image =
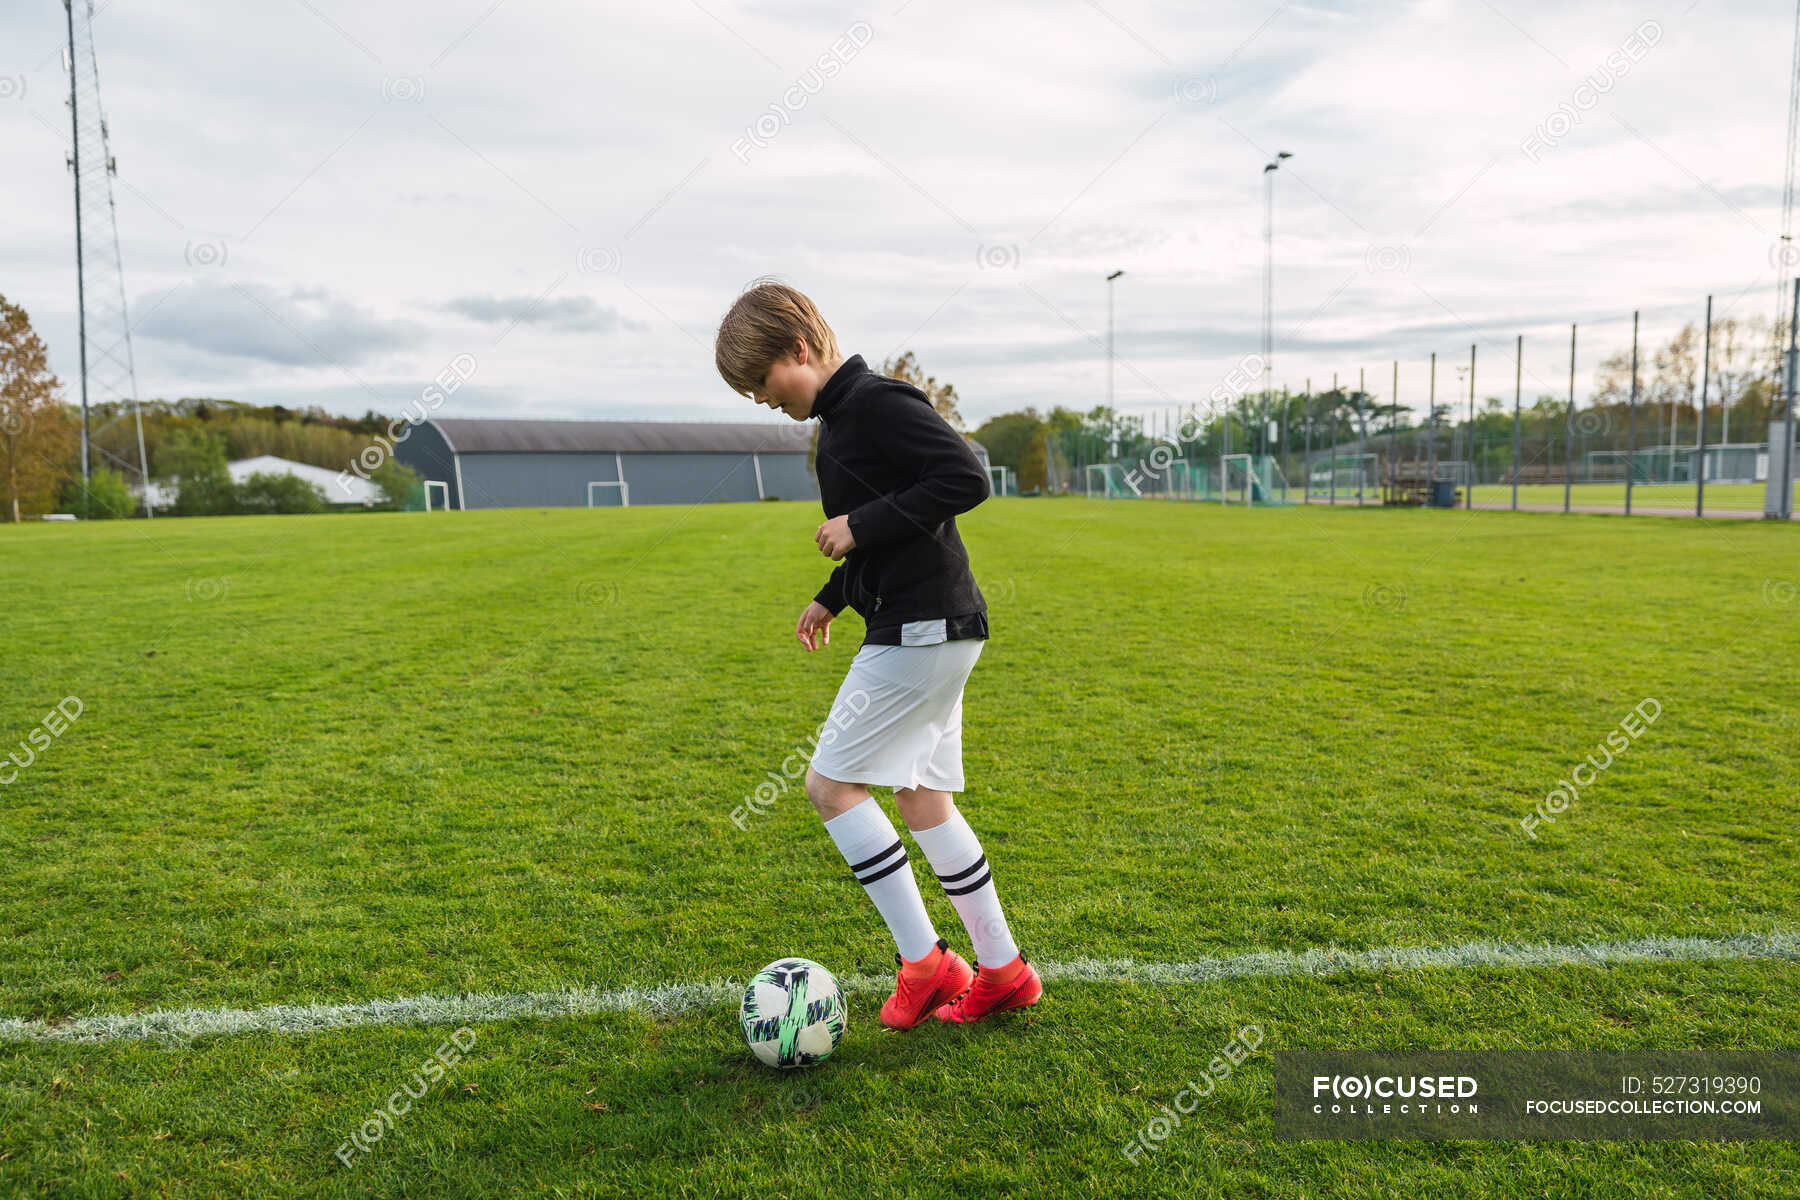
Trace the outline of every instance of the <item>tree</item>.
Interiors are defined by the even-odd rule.
[[[156,461],[156,474],[159,479],[175,478],[179,484],[175,509],[176,515],[215,515],[232,512],[234,505],[234,489],[227,467],[223,438],[203,431],[182,429],[176,431],[159,449]]]
[[[102,466],[93,468],[84,499],[82,482],[78,476],[71,473],[61,486],[61,507],[64,512],[75,511],[91,519],[99,519],[131,516],[135,510],[137,501],[130,491],[125,478],[118,472]]]
[[[976,430],[972,437],[987,448],[991,463],[1009,467],[1015,470],[1020,490],[1027,492],[1044,488],[1047,482],[1047,460],[1046,437],[1049,425],[1034,407],[993,417]]]
[[[939,384],[935,377],[925,375],[911,350],[896,358],[885,360],[879,369],[879,374],[911,384],[924,392],[937,412],[959,433],[963,431],[963,421],[957,409],[957,396],[953,386],[948,383]]]
[[[25,513],[46,511],[55,500],[60,483],[70,474],[66,464],[75,444],[75,432],[57,397],[61,382],[48,370],[46,349],[24,309],[0,298],[0,482],[10,522],[20,522]]]
[[[369,479],[381,490],[386,506],[396,509],[401,509],[411,502],[423,482],[420,474],[390,456],[370,474]]]
[[[1740,407],[1753,370],[1750,353],[1746,343],[1755,338],[1754,320],[1747,325],[1728,315],[1714,322],[1713,379],[1720,401],[1720,423],[1712,435],[1721,443],[1729,442],[1730,413],[1733,407]]]
[[[1043,426],[1043,419],[1034,408],[1002,414],[989,419],[974,431],[972,436],[988,449],[991,462],[996,465],[1004,465],[1017,471],[1027,448],[1037,437]]]
[[[1614,353],[1603,359],[1596,372],[1596,383],[1591,398],[1593,406],[1629,404],[1631,397],[1631,352],[1628,348]],[[1640,363],[1640,386],[1642,385],[1642,364]]]
[[[1677,439],[1681,409],[1692,407],[1698,390],[1700,361],[1699,354],[1699,336],[1690,322],[1655,353],[1652,360],[1654,369],[1648,394],[1657,404],[1667,406],[1667,444],[1674,445]]]

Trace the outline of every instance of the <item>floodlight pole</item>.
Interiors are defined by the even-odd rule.
[[[1794,280],[1793,303],[1789,326],[1789,340],[1779,384],[1780,406],[1771,412],[1769,430],[1770,461],[1765,490],[1764,518],[1786,520],[1792,517],[1792,499],[1795,396],[1800,350],[1796,346],[1796,324],[1800,322],[1800,276]],[[1796,79],[1795,96],[1800,99],[1800,79]],[[1800,46],[1800,32],[1796,43]]]
[[[1263,296],[1262,405],[1259,414],[1259,435],[1263,450],[1266,454],[1266,404],[1272,380],[1273,336],[1273,315],[1272,296],[1273,274],[1272,246],[1273,240],[1273,195],[1274,173],[1278,171],[1282,161],[1293,155],[1281,150],[1263,169],[1265,189],[1265,263]]]
[[[78,306],[78,330],[80,363],[82,428],[80,453],[83,488],[83,517],[89,516],[91,479],[90,456],[90,431],[85,310],[85,273],[82,240],[82,199],[80,161],[79,112],[77,105],[77,55],[73,21],[72,0],[64,0],[68,33],[72,150],[69,162],[74,179],[74,189]],[[149,506],[149,494],[146,488],[145,503]]]
[[[1114,281],[1125,273],[1121,268],[1106,276],[1108,313],[1107,352],[1107,405],[1109,412],[1114,407]]]

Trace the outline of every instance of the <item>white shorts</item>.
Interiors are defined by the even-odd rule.
[[[821,727],[810,765],[820,774],[834,781],[897,788],[923,787],[957,792],[963,788],[961,729],[963,687],[986,641],[974,637],[921,646],[864,644],[855,655],[825,723]]]

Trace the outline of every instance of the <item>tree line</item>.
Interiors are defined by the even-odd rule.
[[[339,472],[349,467],[389,422],[371,410],[356,418],[335,416],[315,407],[299,409],[213,398],[144,401],[138,406],[150,478],[175,488],[173,515],[331,511],[333,499],[312,483],[287,474],[258,474],[233,482],[227,462],[266,454]],[[95,518],[128,516],[142,509],[129,480],[111,464],[138,461],[138,424],[126,403],[90,403],[90,474],[84,486],[81,468],[81,416],[79,406],[64,401],[62,382],[48,369],[46,349],[24,309],[0,297],[0,496],[6,520],[15,522],[54,511]],[[417,474],[390,457],[368,477],[381,491],[383,508],[413,507],[421,485]]]

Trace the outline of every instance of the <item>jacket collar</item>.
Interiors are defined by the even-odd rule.
[[[846,359],[820,389],[814,399],[811,416],[824,418],[839,404],[852,388],[859,377],[870,373],[863,357],[858,353]]]

